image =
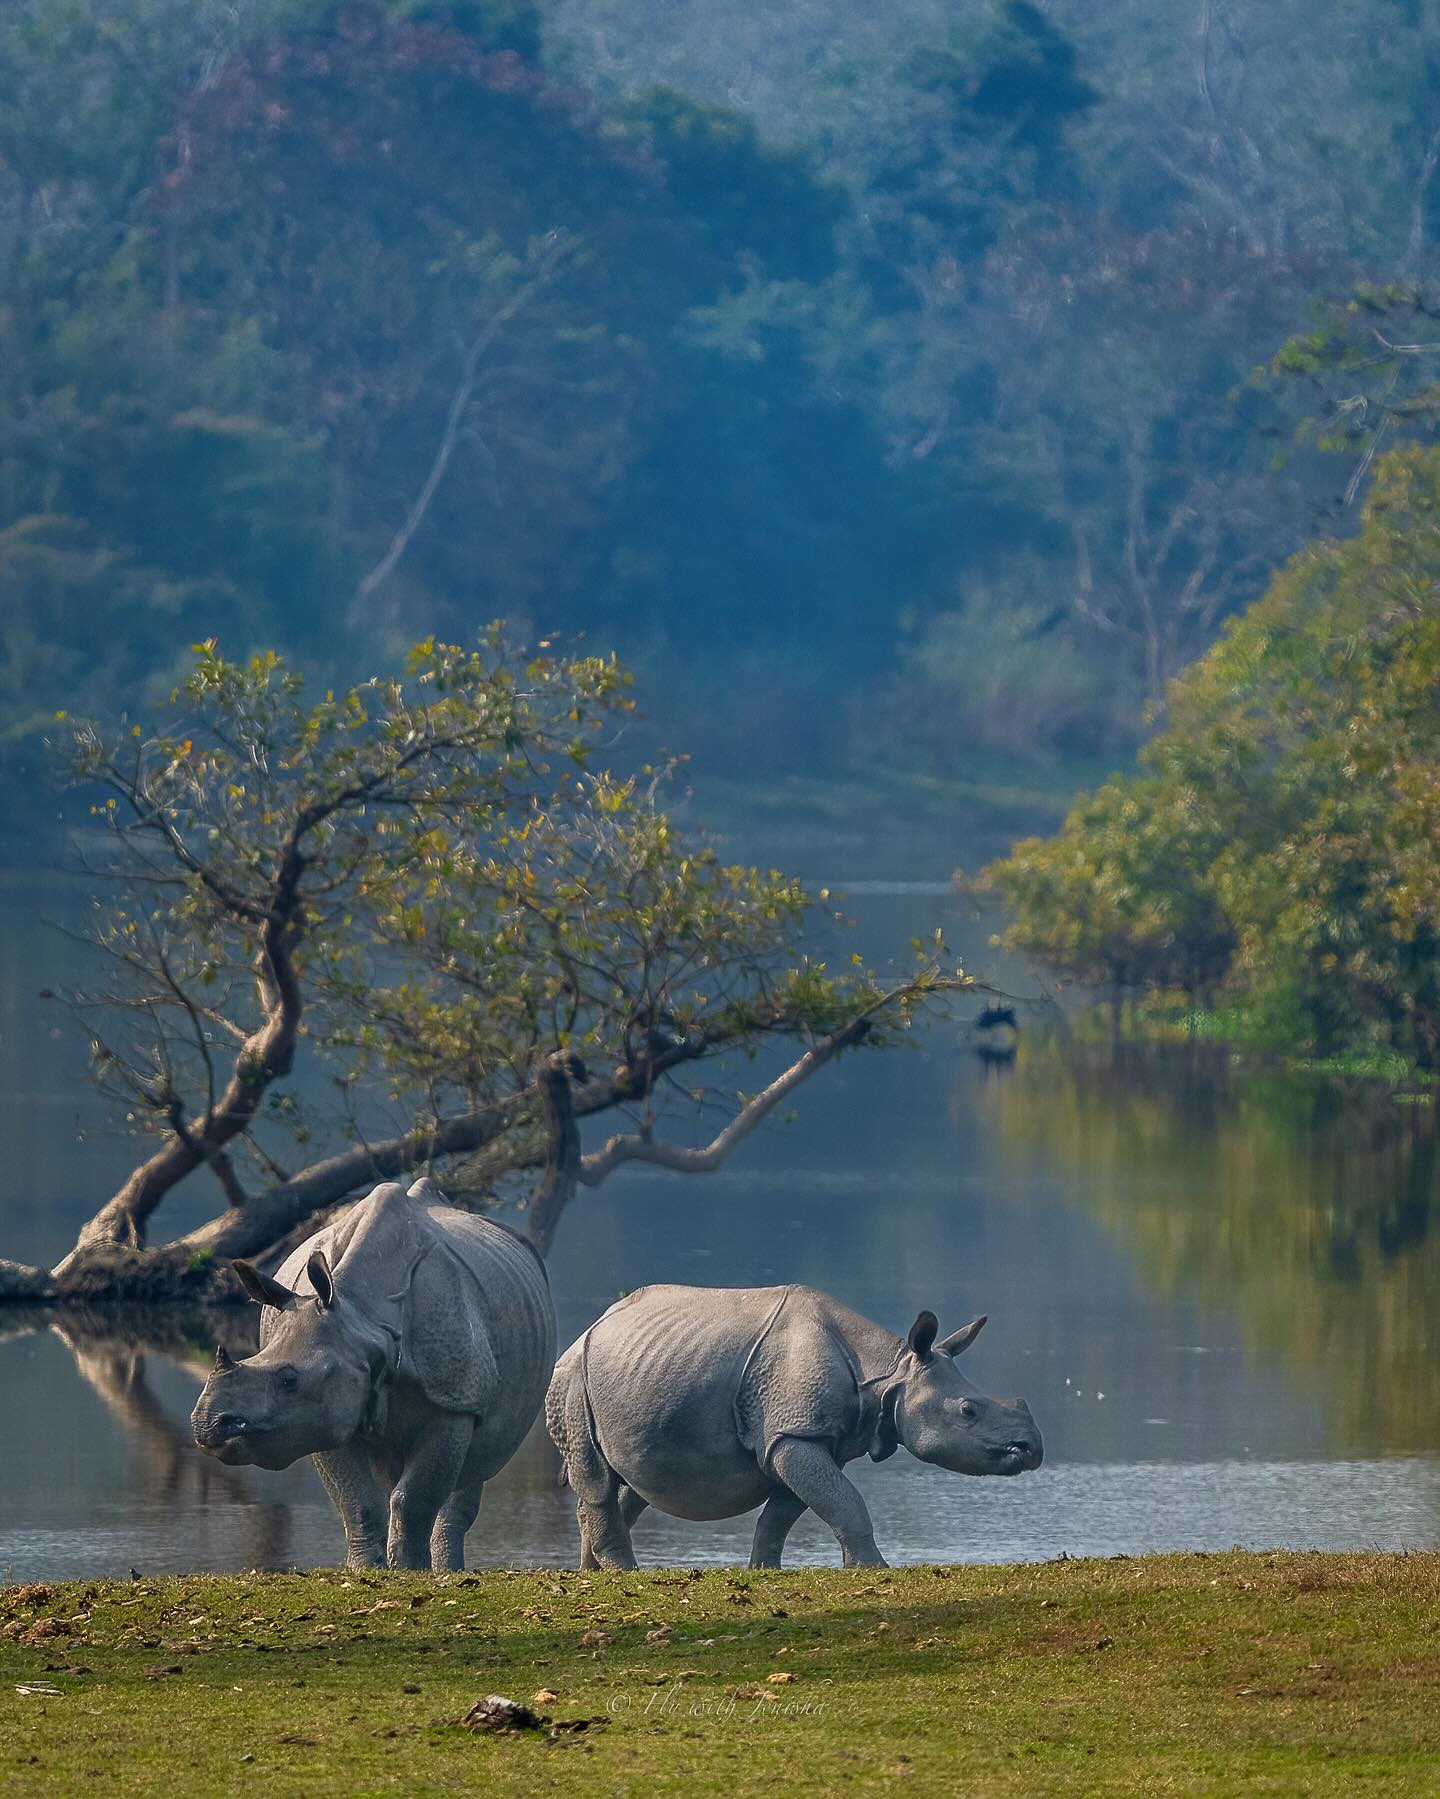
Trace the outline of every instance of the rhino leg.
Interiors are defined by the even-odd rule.
[[[749,1566],[756,1568],[781,1566],[783,1548],[790,1529],[808,1508],[805,1502],[787,1487],[777,1487],[766,1501],[757,1520]]]
[[[637,1567],[629,1532],[622,1514],[618,1492],[612,1489],[608,1497],[597,1502],[585,1497],[577,1497],[577,1514],[580,1528],[583,1566],[630,1570]]]
[[[352,1443],[331,1451],[315,1454],[311,1459],[344,1527],[347,1543],[347,1567],[353,1569],[385,1565],[386,1555],[387,1508],[385,1497],[375,1477],[368,1455],[359,1445]]]
[[[479,1479],[467,1480],[463,1478],[447,1498],[437,1517],[430,1536],[430,1564],[434,1572],[463,1570],[464,1566],[464,1550],[466,1534],[473,1525],[480,1509],[483,1484]]]
[[[430,1540],[441,1510],[456,1488],[473,1442],[475,1426],[474,1417],[440,1413],[422,1432],[408,1453],[397,1484],[391,1493],[387,1553],[388,1565],[409,1568],[431,1567]]]
[[[629,1490],[606,1460],[596,1438],[585,1392],[583,1359],[570,1354],[557,1366],[546,1400],[546,1426],[565,1463],[567,1479],[575,1495],[580,1539],[580,1568],[636,1568],[624,1507]],[[634,1517],[646,1502],[640,1500]]]
[[[612,1563],[607,1565],[636,1566],[633,1554],[633,1547],[628,1534],[635,1521],[648,1508],[648,1502],[632,1488],[622,1483],[618,1495],[618,1510],[625,1537],[624,1552],[630,1556],[629,1563]],[[576,1504],[581,1540],[580,1569],[598,1569],[603,1565],[591,1543],[584,1504]],[[607,1526],[602,1520],[598,1527],[602,1535]],[[604,1513],[604,1503],[595,1510]]]
[[[863,1499],[822,1443],[796,1438],[784,1438],[770,1456],[774,1473],[797,1498],[826,1522],[837,1537],[845,1566],[887,1566],[876,1545],[871,1521]]]

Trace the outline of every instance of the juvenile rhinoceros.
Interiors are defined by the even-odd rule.
[[[1042,1439],[1025,1402],[989,1398],[965,1379],[953,1362],[987,1322],[983,1315],[937,1343],[937,1317],[923,1310],[904,1339],[811,1287],[760,1288],[645,1287],[612,1306],[560,1358],[546,1400],[546,1421],[577,1499],[582,1566],[635,1567],[629,1528],[647,1505],[683,1519],[719,1519],[763,1505],[754,1533],[751,1567],[779,1566],[786,1535],[805,1510],[813,1509],[835,1532],[846,1565],[883,1565],[863,1498],[841,1469],[865,1453],[880,1462],[902,1444],[920,1459],[966,1475],[1012,1475],[1041,1465]]]
[[[422,1180],[410,1188],[386,1183],[293,1251],[273,1280],[242,1261],[233,1265],[249,1295],[263,1306],[258,1353],[236,1364],[222,1348],[191,1418],[196,1443],[221,1461],[281,1469],[310,1454],[345,1527],[349,1566],[463,1567],[464,1538],[478,1511],[483,1483],[510,1460],[539,1411],[555,1359],[555,1319],[544,1265],[531,1245],[498,1224],[447,1206],[435,1184]]]

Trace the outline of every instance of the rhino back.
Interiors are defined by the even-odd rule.
[[[836,1342],[826,1296],[804,1287],[725,1289],[659,1286],[640,1290],[610,1309],[568,1352],[561,1365],[572,1375],[579,1361],[599,1449],[610,1467],[660,1509],[686,1518],[731,1516],[762,1501],[771,1484],[767,1456],[783,1434],[842,1440],[855,1432],[857,1409],[857,1380],[844,1345]]]

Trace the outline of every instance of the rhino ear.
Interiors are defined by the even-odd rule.
[[[877,1463],[886,1459],[895,1453],[899,1445],[898,1422],[898,1410],[902,1389],[901,1382],[896,1382],[882,1394],[881,1403],[868,1452],[871,1459]]]
[[[920,1312],[910,1330],[908,1338],[908,1346],[922,1363],[930,1360],[934,1343],[938,1330],[938,1319],[933,1312],[926,1310]]]
[[[269,1305],[278,1310],[285,1310],[293,1304],[295,1296],[293,1292],[278,1281],[262,1273],[247,1261],[237,1260],[231,1263],[232,1269],[249,1297],[257,1304]]]
[[[969,1323],[947,1336],[936,1345],[937,1352],[953,1357],[957,1356],[969,1347],[986,1323],[988,1315],[980,1315]]]
[[[213,1367],[216,1374],[228,1372],[234,1367],[234,1363],[223,1343],[217,1343]]]
[[[307,1264],[307,1274],[321,1310],[329,1310],[335,1304],[335,1290],[332,1270],[323,1250],[316,1250],[309,1258]]]
[[[445,1203],[445,1195],[436,1182],[430,1176],[424,1176],[413,1183],[408,1190],[408,1197],[424,1203]]]

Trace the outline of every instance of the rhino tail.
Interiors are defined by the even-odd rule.
[[[617,1478],[602,1452],[587,1389],[586,1351],[588,1344],[588,1332],[578,1354],[568,1353],[557,1367],[547,1396],[545,1409],[547,1429],[561,1456],[564,1469],[559,1483],[571,1487],[579,1500],[602,1504],[613,1492]]]

